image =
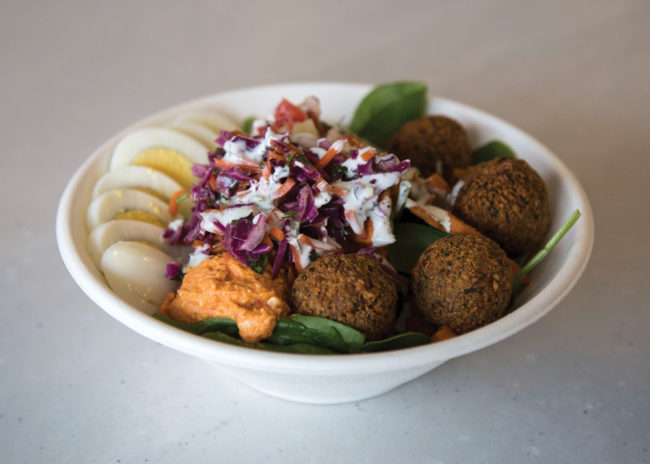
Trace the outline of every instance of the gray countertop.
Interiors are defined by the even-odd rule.
[[[473,462],[650,463],[650,307],[647,296],[650,255],[649,172],[650,168],[650,5],[647,1],[537,2],[236,2],[32,2],[11,0],[0,3],[0,135],[4,148],[0,158],[2,229],[0,287],[3,296],[0,330],[0,461],[4,463],[215,462],[354,462],[467,463]],[[292,81],[325,80],[377,83],[400,79],[425,80],[433,93],[468,103],[504,118],[540,139],[572,169],[587,190],[595,215],[596,239],[590,264],[576,287],[548,316],[522,332],[496,345],[451,361],[427,375],[383,396],[357,403],[329,406],[296,404],[268,397],[230,379],[202,362],[148,340],[109,317],[82,293],[65,270],[56,248],[54,224],[57,201],[69,177],[94,148],[122,128],[155,111],[195,97],[245,86]]]

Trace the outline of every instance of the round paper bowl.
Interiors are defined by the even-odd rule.
[[[272,113],[274,107],[283,98],[298,102],[310,94],[320,98],[324,120],[349,122],[355,108],[372,86],[361,84],[331,83],[297,83],[251,88],[213,95],[170,108],[145,119],[117,134],[91,154],[70,180],[60,200],[56,226],[58,246],[65,265],[76,282],[94,303],[128,327],[148,338],[171,348],[202,359],[253,388],[284,399],[321,404],[355,401],[382,394],[432,370],[448,360],[483,348],[506,338],[537,321],[554,307],[576,283],[588,262],[593,240],[593,218],[587,198],[577,179],[557,157],[538,141],[507,122],[472,107],[442,98],[430,97],[427,110],[428,114],[442,114],[457,119],[467,130],[474,147],[498,138],[510,145],[518,155],[534,167],[547,183],[551,206],[551,232],[556,231],[575,209],[579,209],[583,216],[531,276],[532,282],[519,296],[515,310],[489,325],[450,340],[412,348],[378,353],[343,355],[303,355],[261,351],[217,342],[179,330],[157,320],[138,308],[128,304],[113,292],[92,262],[85,248],[87,236],[84,220],[94,184],[107,169],[112,150],[123,134],[138,127],[167,123],[188,110],[206,107],[215,108],[240,121],[252,115],[264,117]]]

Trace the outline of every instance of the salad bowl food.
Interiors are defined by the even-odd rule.
[[[577,179],[554,154],[534,139],[508,123],[474,108],[442,98],[428,97],[425,114],[441,114],[454,119],[466,128],[472,148],[497,139],[505,142],[543,178],[548,188],[551,215],[549,238],[577,209],[582,214],[579,221],[530,274],[530,282],[517,296],[506,315],[482,327],[443,341],[387,351],[333,355],[329,354],[302,354],[253,349],[202,337],[170,325],[152,316],[156,308],[114,291],[118,286],[109,273],[100,271],[102,239],[91,238],[89,247],[89,224],[99,221],[99,209],[90,206],[104,182],[119,183],[119,176],[136,175],[134,168],[115,168],[115,152],[128,159],[126,136],[173,123],[197,135],[209,146],[210,132],[188,120],[179,120],[179,115],[215,111],[239,125],[250,116],[267,117],[280,100],[300,101],[311,95],[317,96],[323,108],[321,119],[334,124],[349,124],[357,106],[372,87],[364,84],[322,83],[299,83],[252,88],[213,95],[165,110],[141,121],[118,134],[96,150],[79,168],[67,186],[60,201],[57,217],[57,239],[61,255],[71,275],[84,292],[100,307],[133,330],[164,345],[202,359],[253,388],[281,398],[310,403],[339,403],[372,397],[390,390],[432,370],[448,360],[489,346],[525,328],[549,312],[575,284],[587,264],[593,241],[593,221],[588,201]],[[198,145],[174,134],[174,142],[189,152],[200,152]],[[171,136],[163,130],[149,136],[167,140]],[[103,180],[111,169],[118,173],[107,181]],[[132,191],[134,198],[145,194]]]

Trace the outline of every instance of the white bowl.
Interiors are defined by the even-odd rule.
[[[532,282],[518,298],[516,310],[489,325],[458,337],[438,343],[388,352],[347,355],[302,355],[261,351],[220,343],[173,328],[128,304],[112,291],[92,262],[85,247],[87,234],[84,218],[95,182],[107,169],[113,147],[125,133],[138,127],[166,123],[190,109],[211,106],[241,120],[251,115],[268,116],[282,97],[299,102],[306,96],[313,95],[320,97],[324,120],[349,122],[356,105],[370,89],[370,85],[338,83],[300,83],[252,88],[213,95],[165,110],[145,119],[113,137],[94,152],[76,172],[65,189],[58,208],[56,229],[59,249],[64,262],[75,281],[98,306],[135,331],[162,344],[205,360],[252,387],[278,397],[307,403],[336,403],[360,400],[384,393],[433,369],[449,359],[469,353],[497,342],[529,326],[551,310],[570,290],[583,272],[590,255],[594,234],[592,213],[586,195],[575,177],[558,158],[539,142],[510,124],[474,108],[442,98],[433,97],[429,100],[428,113],[444,114],[456,119],[466,127],[474,147],[495,138],[504,141],[533,166],[546,181],[549,190],[552,217],[550,231],[556,231],[575,209],[579,209],[583,216],[531,276]]]

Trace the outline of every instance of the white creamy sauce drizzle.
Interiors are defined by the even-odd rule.
[[[354,233],[363,234],[363,225],[368,218],[372,221],[373,229],[372,241],[374,246],[381,246],[389,244],[395,241],[390,222],[390,209],[387,215],[385,211],[386,206],[380,206],[378,199],[380,193],[397,184],[400,180],[400,172],[393,172],[389,173],[378,173],[365,176],[349,181],[338,181],[332,184],[332,187],[341,189],[346,192],[343,197],[344,202],[343,206],[344,210],[356,213],[359,222],[348,221]]]
[[[460,180],[454,185],[449,195],[447,195],[447,202],[448,202],[451,207],[455,204],[458,194],[462,188],[465,184],[464,181]]]
[[[184,267],[185,272],[189,267],[194,267],[200,264],[210,256],[208,253],[210,247],[207,243],[199,246],[189,255],[189,259],[188,263]]]
[[[202,229],[212,233],[220,233],[220,230],[213,224],[216,222],[220,223],[224,227],[237,220],[248,216],[255,211],[253,206],[248,205],[246,206],[238,206],[227,208],[222,211],[212,210],[206,211],[201,213],[202,220],[200,226]]]
[[[225,151],[225,154],[222,160],[235,164],[240,164],[245,160],[252,161],[256,163],[262,162],[267,150],[271,145],[271,141],[281,141],[285,134],[278,134],[272,131],[270,127],[267,127],[263,138],[258,145],[248,150],[246,140],[238,140],[234,141],[231,139],[225,142],[223,147]]]
[[[406,205],[407,208],[411,208],[417,206],[421,208],[434,219],[441,224],[446,232],[451,232],[451,223],[450,219],[449,212],[442,208],[431,205],[424,204],[417,202],[407,198]]]

